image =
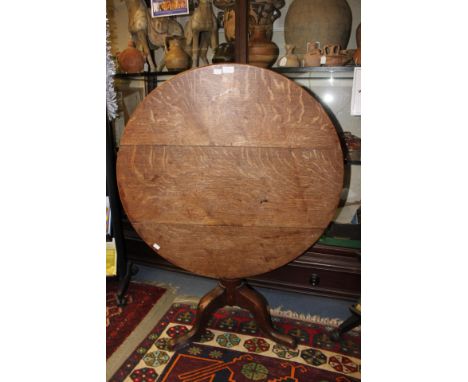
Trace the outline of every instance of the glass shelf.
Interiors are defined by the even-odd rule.
[[[328,77],[329,74],[338,73],[348,79],[350,74],[352,78],[355,66],[347,66],[333,67],[322,66],[318,67],[275,67],[268,69],[285,75],[294,74],[308,75],[312,77],[320,76],[321,73]],[[154,77],[159,78],[157,77],[173,76],[183,72],[184,71],[163,71],[161,72],[151,72],[129,73],[116,73],[113,77],[124,79],[142,79]],[[229,66],[229,62],[223,65]]]

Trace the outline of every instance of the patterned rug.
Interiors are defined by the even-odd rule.
[[[177,352],[167,351],[167,339],[186,333],[194,322],[196,305],[172,304],[170,309],[109,380],[113,382],[248,382],[254,381],[265,382],[350,382],[360,380],[360,333],[353,331],[347,334],[338,342],[333,342],[328,335],[335,327],[313,322],[308,322],[290,318],[273,316],[273,323],[279,331],[296,337],[299,344],[296,350],[287,349],[262,336],[252,317],[247,311],[236,308],[224,308],[217,311],[211,320],[202,339]]]
[[[157,301],[162,297],[167,290],[156,286],[131,282],[125,295],[127,303],[122,307],[117,306],[116,297],[118,286],[118,281],[106,281],[106,359],[108,359],[124,341],[135,329],[154,306]]]

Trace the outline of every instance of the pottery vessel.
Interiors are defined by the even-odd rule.
[[[356,65],[361,65],[361,24],[358,25],[356,32],[356,38],[357,48],[355,52],[354,53],[353,60]]]
[[[166,45],[165,64],[168,70],[184,70],[190,68],[190,57],[185,51],[182,46],[183,39],[176,37],[168,38],[167,37],[166,44],[169,43],[170,44]]]
[[[267,68],[274,64],[279,54],[279,49],[277,45],[271,41],[269,41],[266,34],[267,30],[264,25],[253,25],[251,28],[251,36],[249,41],[248,52],[248,60],[249,64],[254,65],[260,67]]]
[[[130,40],[126,49],[121,52],[117,54],[117,60],[119,64],[121,71],[129,73],[139,73],[143,71],[145,62],[145,59],[142,52],[135,48],[134,41]]]
[[[340,45],[345,50],[350,37],[352,21],[352,15],[351,10],[346,0],[294,0],[289,7],[285,20],[285,40],[287,44],[291,44],[297,46],[296,53],[301,59],[305,53],[307,42],[312,41],[316,41],[320,42],[322,47],[328,44]]]
[[[322,52],[317,42],[308,42],[307,45],[307,51],[304,55],[304,66],[307,67],[311,67],[320,66],[321,64],[321,60]]]
[[[292,45],[286,44],[285,46],[286,54],[278,61],[278,65],[281,67],[301,67],[300,62],[297,56],[298,55],[293,54],[294,48],[296,48]]]
[[[235,0],[213,0],[213,5],[222,10],[226,10],[228,8],[234,8],[235,6]]]
[[[340,50],[340,54],[342,57],[342,65],[346,65],[352,62],[353,60],[354,54],[356,50],[354,49],[348,49],[346,50]]]
[[[321,52],[325,55],[326,59],[325,66],[343,66],[352,60],[352,54],[349,54],[346,50],[341,50],[339,45],[326,45]]]

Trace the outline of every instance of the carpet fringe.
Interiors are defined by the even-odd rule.
[[[170,283],[165,283],[153,281],[141,280],[133,280],[130,282],[135,284],[150,285],[170,290],[176,294],[180,288],[180,286],[174,285]]]
[[[306,314],[295,312],[291,310],[283,310],[283,306],[280,306],[276,308],[270,308],[271,315],[280,317],[293,319],[302,321],[307,322],[319,324],[327,326],[338,327],[344,320],[337,318],[332,318],[324,317],[317,315]],[[360,326],[352,329],[353,332],[360,333]]]
[[[283,310],[283,306],[277,306],[279,307],[269,309],[271,315],[286,318],[298,320],[306,322],[314,323],[329,326],[338,327],[344,320],[337,318],[331,318],[308,314],[300,313],[290,310]],[[179,295],[174,301],[174,303],[189,304],[197,304],[200,299],[199,297],[186,295]],[[360,327],[353,329],[353,331],[360,332]]]
[[[318,315],[315,315],[300,313],[290,310],[283,310],[283,306],[280,306],[276,308],[270,308],[270,313],[275,316],[303,321],[313,323],[337,327],[344,321],[338,318],[334,318],[322,317]]]
[[[175,298],[174,303],[189,304],[198,304],[200,297],[187,295],[178,295],[176,299]]]

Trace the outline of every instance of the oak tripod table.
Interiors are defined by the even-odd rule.
[[[335,214],[343,184],[343,155],[335,127],[320,103],[306,91],[289,79],[272,71],[242,64],[208,66],[183,72],[162,84],[145,97],[131,117],[121,138],[117,164],[117,178],[121,201],[131,223],[143,240],[161,256],[176,265],[195,274],[220,279],[218,286],[199,300],[196,323],[188,333],[171,341],[170,348],[180,348],[201,335],[212,313],[225,305],[234,305],[249,309],[264,335],[288,347],[296,347],[294,338],[274,330],[264,297],[247,285],[242,279],[274,270],[288,263],[306,251],[320,236]]]

